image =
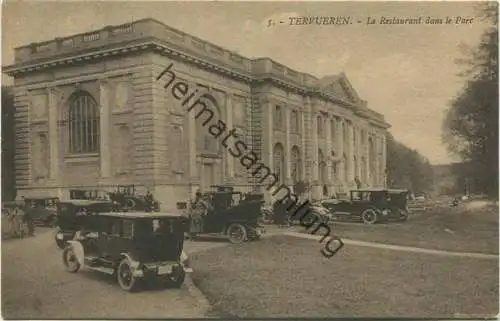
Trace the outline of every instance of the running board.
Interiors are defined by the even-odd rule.
[[[97,271],[105,273],[110,275],[114,274],[114,269],[110,268],[100,267],[95,267],[87,266],[88,269]]]

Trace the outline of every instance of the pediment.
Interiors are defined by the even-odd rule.
[[[341,73],[336,75],[326,76],[319,80],[321,89],[331,93],[335,96],[341,99],[349,101],[353,103],[357,103],[361,101],[361,100],[344,73]]]

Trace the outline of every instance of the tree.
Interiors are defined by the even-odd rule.
[[[427,191],[433,187],[433,176],[434,174],[432,166],[429,161],[415,150],[409,148],[403,144],[395,140],[391,134],[388,134],[387,141],[387,177],[389,187],[396,188],[402,188],[417,192]]]
[[[451,102],[451,106],[447,113],[443,123],[443,140],[451,152],[460,156],[468,166],[466,170],[474,175],[480,183],[478,187],[484,192],[493,195],[498,195],[498,3],[484,3],[480,8],[482,18],[490,24],[485,31],[477,48],[470,49],[465,58],[456,62],[465,67],[461,76],[465,78],[465,86]]]
[[[14,170],[14,134],[15,136],[14,127],[14,97],[12,92],[9,87],[2,86],[2,131],[2,184],[2,200],[13,200],[16,196]]]

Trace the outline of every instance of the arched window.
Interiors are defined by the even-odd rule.
[[[70,153],[94,153],[99,152],[100,133],[99,114],[99,108],[94,98],[86,92],[81,91],[72,95],[70,99],[69,118],[69,135]]]
[[[221,114],[216,101],[214,97],[209,94],[206,94],[200,98],[199,101],[207,106],[207,108],[202,110],[201,104],[193,109],[194,114],[188,117],[196,117],[196,125],[197,147],[198,154],[219,154],[220,150],[220,143],[209,131],[210,126],[217,123],[217,120],[221,119]]]
[[[276,143],[274,147],[273,152],[274,173],[278,178],[280,183],[284,183],[285,181],[285,168],[284,151],[283,147],[280,143]]]
[[[293,146],[291,152],[291,164],[292,168],[291,169],[291,174],[293,182],[295,183],[301,180],[302,180],[302,162],[299,148],[297,146]]]

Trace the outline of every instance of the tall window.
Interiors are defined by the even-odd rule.
[[[301,180],[302,176],[301,170],[302,164],[301,160],[300,151],[298,147],[294,146],[291,151],[291,166],[292,166],[291,170],[291,174],[293,182],[295,183]]]
[[[70,101],[69,117],[70,153],[93,153],[99,151],[100,132],[99,115],[99,109],[96,102],[92,96],[85,92],[79,92],[74,94]]]
[[[283,124],[282,115],[282,110],[281,106],[277,105],[275,107],[274,119],[275,127],[280,128],[281,128]]]
[[[279,143],[277,143],[274,147],[273,155],[274,169],[274,173],[281,183],[284,183],[285,179],[285,172],[284,165],[285,167],[284,155],[284,151],[283,146]]]
[[[317,116],[317,135],[318,137],[322,137],[323,135],[323,120],[321,116]]]
[[[291,112],[290,121],[291,128],[291,132],[299,132],[300,125],[299,124],[299,120],[298,113],[296,110],[292,110]]]

